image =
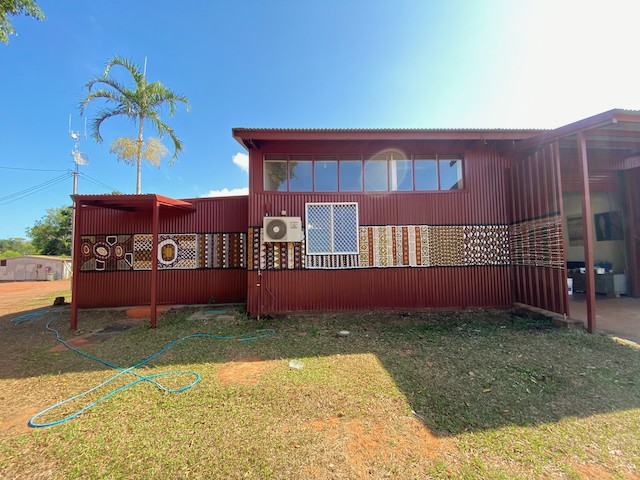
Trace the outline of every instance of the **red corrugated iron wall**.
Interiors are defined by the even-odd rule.
[[[560,181],[559,151],[557,144],[551,144],[529,155],[514,161],[511,174],[511,191],[513,214],[513,222],[511,228],[511,248],[514,277],[514,301],[523,303],[559,313],[568,313],[566,268],[563,239],[562,191]]]
[[[430,268],[385,268],[330,270],[308,270],[248,272],[248,309],[255,314],[300,310],[307,311],[338,310],[407,309],[485,307],[511,307],[510,269],[506,267],[434,267]]]
[[[158,270],[159,288],[158,303],[175,304],[207,303],[212,297],[218,302],[244,302],[246,298],[247,280],[245,268]],[[247,232],[247,197],[207,198],[188,200],[196,206],[196,210],[191,212],[160,208],[160,233],[210,233]],[[118,306],[148,304],[150,296],[150,271],[80,271],[77,297],[80,308],[87,307]],[[81,229],[80,235],[92,235],[147,234],[151,232],[151,211],[130,212],[94,207],[82,208],[80,223]]]
[[[284,210],[288,216],[305,217],[305,202],[358,202],[360,226],[383,225],[507,225],[511,222],[511,210],[505,194],[508,177],[508,161],[498,153],[495,145],[478,142],[431,142],[385,142],[274,142],[266,145],[263,150],[250,150],[251,190],[249,209],[249,224],[254,227],[260,226],[265,215],[279,215]],[[341,269],[333,270],[273,270],[248,272],[248,310],[252,313],[260,313],[302,310],[339,310],[385,308],[507,307],[512,305],[511,268],[507,265],[484,266],[448,266]],[[298,193],[264,192],[262,185],[262,161],[264,153],[314,154],[323,153],[342,154],[373,153],[392,147],[409,154],[432,153],[458,153],[464,155],[464,190],[443,192],[361,193]]]

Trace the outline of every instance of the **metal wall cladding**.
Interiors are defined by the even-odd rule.
[[[563,219],[562,194],[558,148],[556,144],[550,144],[526,157],[515,160],[512,167],[511,186],[512,205],[514,222],[530,220],[558,213]],[[534,306],[558,313],[569,313],[567,290],[566,269],[556,269],[544,267],[513,266],[513,283],[514,301]]]
[[[246,299],[247,274],[245,269],[221,270],[179,270],[158,272],[158,304],[205,304],[215,299],[215,303],[243,303]],[[131,272],[81,272],[77,296],[80,308],[126,306],[150,304],[151,271],[133,271]]]
[[[620,184],[616,170],[616,166],[622,162],[627,154],[626,151],[621,152],[616,152],[588,149],[589,184],[591,192],[616,192],[620,190]],[[580,176],[579,161],[576,149],[560,149],[560,161],[562,185],[563,192],[581,192],[581,187],[582,181]]]
[[[265,215],[287,215],[305,217],[305,202],[358,202],[359,225],[411,225],[508,224],[511,219],[511,210],[505,193],[508,185],[508,161],[499,154],[496,145],[482,142],[375,142],[275,142],[265,145],[263,150],[251,150],[251,192],[249,207],[249,225],[260,226]],[[395,268],[335,270],[266,271],[259,277],[257,272],[248,272],[248,308],[251,313],[305,310],[365,310],[379,308],[396,309],[490,307],[509,307],[512,303],[510,267],[456,267],[452,268]],[[267,153],[298,154],[373,154],[392,148],[410,154],[462,154],[464,189],[459,191],[380,193],[300,193],[263,192],[262,156]]]
[[[212,298],[221,303],[246,301],[246,269],[207,269],[203,270],[163,270],[158,272],[158,304],[181,304],[208,303]],[[196,205],[196,211],[190,212],[160,208],[160,233],[225,232],[246,232],[248,228],[247,221],[247,197],[195,199],[189,201]],[[81,308],[149,304],[151,271],[124,271],[120,272],[80,272],[76,298]],[[80,221],[81,235],[96,234],[123,234],[146,233],[151,232],[151,211],[127,212],[102,208],[83,208]]]
[[[337,270],[313,270],[248,272],[248,309],[253,315],[289,311],[298,311],[400,309],[491,307],[508,307],[512,305],[511,282],[511,269],[507,267],[463,267],[435,268],[392,268]]]
[[[248,227],[247,223],[248,197],[209,198],[189,199],[185,200],[197,206],[195,211],[187,211],[161,207],[159,229],[161,233],[237,232],[246,232]],[[131,212],[95,207],[84,207],[81,225],[82,235],[93,234],[116,234],[149,233],[152,229],[152,223],[151,210]]]
[[[287,215],[305,217],[305,202],[357,202],[359,206],[359,221],[361,225],[396,225],[419,224],[443,225],[462,224],[509,224],[511,212],[505,196],[508,161],[499,154],[495,147],[478,142],[421,142],[406,142],[399,144],[384,142],[360,142],[352,144],[343,142],[326,142],[318,152],[310,149],[320,145],[304,145],[305,142],[298,142],[292,146],[278,141],[276,145],[269,145],[269,151],[251,151],[251,163],[252,193],[249,206],[249,225],[260,226],[265,215],[278,216],[285,210]],[[262,181],[263,176],[262,163],[263,154],[271,152],[306,154],[328,153],[339,154],[348,154],[352,153],[369,154],[384,150],[392,148],[409,154],[432,153],[446,154],[453,153],[463,155],[463,171],[464,189],[456,191],[422,192],[350,193],[306,193],[264,192]]]

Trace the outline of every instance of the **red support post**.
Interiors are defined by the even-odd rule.
[[[578,164],[581,182],[582,217],[583,223],[584,253],[586,272],[587,318],[587,329],[590,333],[594,333],[596,328],[596,315],[594,275],[593,242],[593,221],[591,209],[588,161],[585,134],[582,132],[577,132]]]
[[[152,224],[152,262],[150,296],[150,328],[156,328],[157,324],[157,287],[158,257],[159,222],[159,205],[157,199],[153,203],[152,217],[153,215]]]
[[[80,240],[81,234],[81,223],[82,201],[79,201],[74,198],[75,205],[74,214],[74,231],[73,246],[72,269],[72,280],[71,284],[72,288],[71,315],[70,326],[70,330],[74,331],[77,330],[78,324],[78,304],[79,298],[78,289],[81,253],[81,244]]]
[[[565,217],[562,190],[562,179],[560,161],[560,152],[559,141],[556,141],[551,144],[551,149],[556,180],[555,193],[557,196],[557,204],[561,219],[564,222]],[[568,292],[568,285],[566,281],[567,275],[567,269],[566,246],[563,233],[561,238],[562,246],[562,254],[563,272],[565,280],[563,295],[564,312],[568,318],[570,316],[570,308]]]

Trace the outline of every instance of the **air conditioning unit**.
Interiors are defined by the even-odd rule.
[[[266,242],[298,242],[302,241],[302,234],[301,217],[264,217],[263,222],[263,240]]]

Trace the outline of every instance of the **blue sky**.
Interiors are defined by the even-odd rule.
[[[40,0],[47,19],[42,23],[26,17],[13,17],[18,36],[11,36],[9,46],[0,44],[1,126],[0,175],[4,187],[0,196],[0,238],[20,236],[50,208],[70,204],[71,178],[16,201],[14,194],[57,178],[73,167],[70,154],[73,144],[67,130],[70,113],[75,130],[84,129],[77,107],[88,79],[102,74],[106,61],[113,55],[126,56],[141,66],[148,57],[148,81],[159,81],[190,98],[191,112],[181,108],[169,121],[185,144],[184,152],[173,166],[143,166],[142,191],[187,199],[247,187],[244,150],[231,137],[231,127],[395,127],[552,128],[613,108],[640,109],[640,68],[638,60],[637,20],[640,16],[640,1],[487,0],[395,1],[308,0],[221,2],[185,2],[178,7],[175,1]],[[80,169],[79,193],[135,192],[135,168],[118,162],[108,149],[115,137],[135,134],[134,126],[125,120],[108,120],[103,126],[104,144],[83,139],[80,149],[90,157],[90,164]],[[57,171],[10,170],[2,167],[61,170]]]

